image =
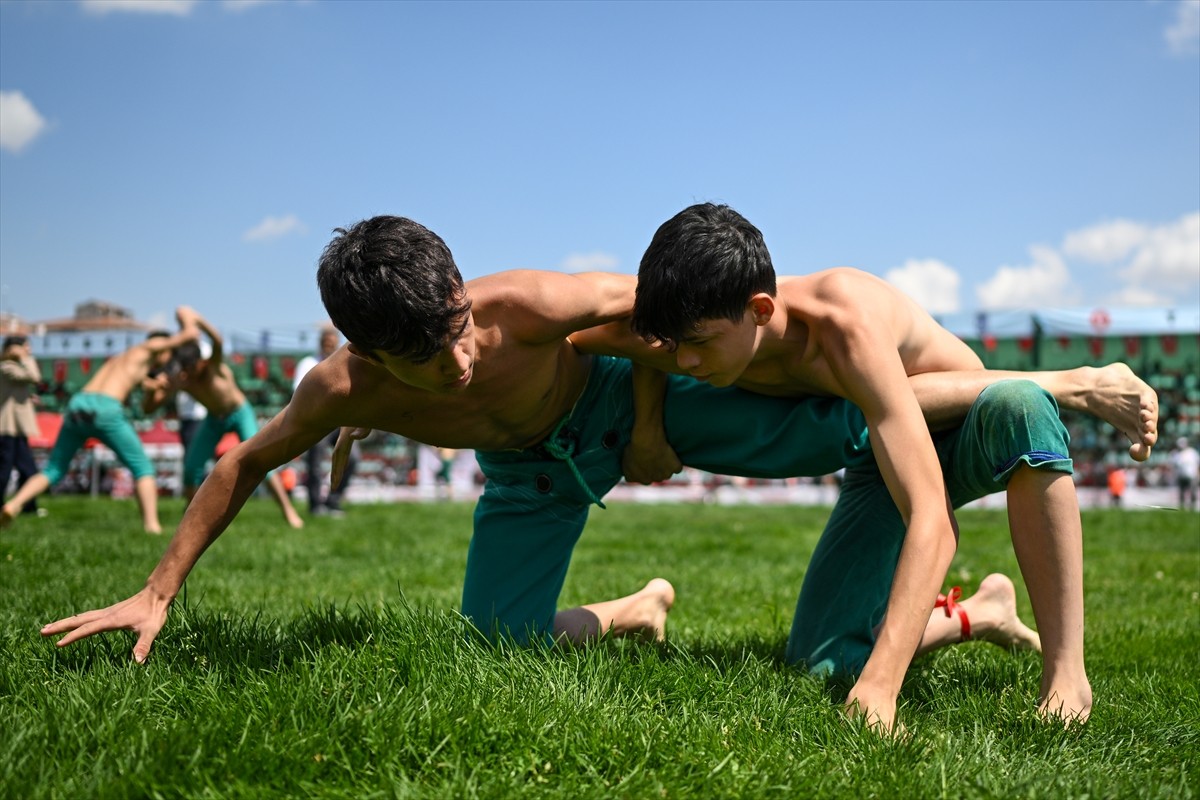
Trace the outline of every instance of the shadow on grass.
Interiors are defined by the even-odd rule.
[[[229,616],[206,612],[183,604],[173,610],[170,620],[156,640],[148,662],[172,670],[189,671],[197,668],[260,671],[274,671],[315,657],[320,651],[334,646],[354,649],[380,637],[390,615],[360,609],[349,614],[331,603],[325,606],[308,610],[300,617],[285,623],[257,615],[253,617]],[[93,637],[52,652],[49,667],[52,672],[88,673],[96,669],[123,666],[131,661],[136,637],[131,631]]]
[[[457,615],[415,610],[403,602],[378,608],[341,608],[335,603],[306,609],[300,616],[286,622],[257,615],[249,617],[205,611],[201,603],[180,599],[150,656],[150,665],[173,672],[275,672],[318,659],[323,651],[336,647],[352,651],[385,648],[383,657],[402,662],[438,659],[435,650],[464,647],[484,658],[528,658],[532,650],[508,641],[493,643]],[[752,665],[798,679],[797,688],[810,694],[816,686],[832,706],[842,706],[855,680],[841,675],[824,679],[810,674],[804,665],[789,664],[785,658],[786,641],[774,636],[747,634],[741,637],[686,642],[642,642],[605,638],[584,648],[590,652],[636,664],[696,664],[723,681],[735,681]],[[67,648],[51,650],[44,665],[50,673],[86,674],[96,670],[122,669],[129,663],[136,637],[127,631],[86,639]],[[944,675],[927,658],[918,660],[905,683],[905,694],[920,705],[931,702]],[[575,659],[576,650],[568,646],[532,649],[551,659]],[[979,684],[997,678],[980,665],[964,670]],[[962,681],[963,665],[952,662],[951,671]],[[1001,669],[1001,680],[1016,677]]]

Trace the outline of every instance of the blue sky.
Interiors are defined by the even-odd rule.
[[[890,278],[939,315],[1005,307],[1200,306],[1200,0],[1105,2],[435,3],[218,0],[2,2],[0,12],[0,309],[34,321],[70,316],[76,303],[94,297],[128,306],[140,320],[162,322],[179,303],[191,304],[222,328],[307,327],[324,319],[314,279],[316,261],[333,228],[384,212],[411,217],[443,235],[466,278],[510,268],[633,271],[658,224],[694,201],[728,202],[762,229],[781,275],[848,264]]]

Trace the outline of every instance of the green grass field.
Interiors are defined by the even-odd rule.
[[[615,641],[579,650],[492,649],[471,639],[455,614],[471,522],[469,504],[356,506],[345,520],[317,519],[300,533],[285,529],[273,504],[254,500],[199,563],[145,666],[130,663],[131,635],[118,632],[58,650],[37,634],[41,623],[125,598],[140,588],[168,540],[140,534],[130,502],[51,497],[46,519],[23,519],[0,535],[0,797],[667,798],[1195,797],[1200,790],[1200,517],[1182,512],[1085,512],[1088,669],[1097,701],[1090,723],[1067,730],[1041,722],[1034,712],[1040,657],[971,642],[916,661],[902,693],[900,715],[912,736],[892,742],[842,720],[837,710],[846,685],[830,686],[782,663],[782,655],[797,591],[827,508],[616,505],[593,514],[568,576],[562,606],[630,593],[656,574],[671,579],[679,593],[664,646]],[[962,512],[963,539],[950,576],[970,593],[988,571],[1018,575],[1002,512]],[[172,528],[183,507],[167,501],[162,521]],[[1033,620],[1018,579],[1021,617]]]

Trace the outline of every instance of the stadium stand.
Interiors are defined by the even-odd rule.
[[[1175,310],[1007,312],[939,320],[970,345],[988,368],[1017,370],[1062,369],[1124,361],[1159,392],[1161,445],[1146,463],[1131,467],[1122,434],[1085,415],[1066,414],[1079,486],[1104,487],[1108,471],[1115,466],[1130,468],[1131,486],[1167,487],[1172,479],[1168,462],[1170,443],[1182,435],[1200,441],[1200,308],[1184,312]],[[30,340],[45,379],[39,390],[43,414],[56,415],[107,356],[144,337],[146,328],[121,317],[112,328],[30,331]],[[229,364],[263,424],[290,400],[296,363],[314,346],[315,327],[273,331],[237,331],[228,336]],[[375,489],[415,484],[415,445],[399,437],[377,433],[362,444],[357,496],[381,497]],[[143,436],[157,439],[154,453],[163,475],[160,484],[165,493],[176,493],[178,481],[177,451],[169,446],[179,427],[170,404],[160,419],[143,418],[138,392],[130,398],[130,413]],[[784,485],[784,481],[734,481],[718,476],[684,473],[667,483],[677,489],[707,493],[721,486],[766,487]],[[94,447],[78,456],[79,479],[64,482],[64,490],[97,492],[96,462],[105,463]],[[825,488],[831,481],[817,479],[802,482]],[[812,496],[827,497],[823,489]]]

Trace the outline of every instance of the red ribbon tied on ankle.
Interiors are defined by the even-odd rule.
[[[962,595],[962,590],[960,586],[953,586],[947,594],[938,594],[934,608],[944,608],[946,617],[951,617],[953,613],[957,613],[960,621],[962,640],[965,641],[971,639],[971,631],[969,619],[966,611],[958,602]]]

